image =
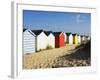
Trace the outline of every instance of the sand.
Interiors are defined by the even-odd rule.
[[[80,48],[76,49],[77,48],[75,47],[79,45],[69,45],[67,43],[67,45],[61,48],[56,48],[47,50],[39,51],[41,52],[32,53],[24,54],[23,57],[23,68],[26,69],[31,69],[46,68],[53,68],[64,67],[68,67],[83,66],[89,66],[90,64],[90,59],[78,59],[78,60],[74,58],[70,57],[73,55],[70,55],[78,51],[79,49]],[[84,51],[83,52],[84,54]]]

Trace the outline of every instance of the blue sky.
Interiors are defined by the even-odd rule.
[[[91,14],[89,13],[82,13],[66,12],[59,12],[43,11],[39,11],[27,10],[23,10],[23,24],[24,28],[35,29],[33,30],[42,29],[52,31],[59,31],[70,32],[75,33],[75,32],[79,34],[83,34],[90,35],[91,31],[90,32],[91,28]]]

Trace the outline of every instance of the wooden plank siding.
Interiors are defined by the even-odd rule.
[[[67,44],[71,44],[69,45],[73,44],[73,37],[72,33],[66,33],[67,39]]]
[[[47,45],[52,46],[50,47],[55,48],[55,36],[51,33],[50,33],[47,38]]]
[[[55,36],[55,47],[58,48],[65,46],[65,37],[63,32],[55,32],[53,33]]]
[[[27,53],[32,53],[36,51],[36,39],[35,35],[30,33],[29,30],[25,30],[27,31],[24,31],[24,38],[23,36],[24,40],[23,38],[23,44],[24,54]]]
[[[73,35],[71,33],[69,36],[69,44],[73,44]]]
[[[77,34],[73,34],[73,42],[74,44],[78,44],[78,35]]]
[[[81,37],[82,36],[78,35],[78,43],[81,44]]]
[[[37,44],[37,51],[44,49],[46,49],[47,45],[47,37],[45,33],[43,32],[41,32],[37,37],[37,42],[36,40]]]

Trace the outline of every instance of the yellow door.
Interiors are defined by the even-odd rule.
[[[75,44],[78,44],[78,37],[79,36],[75,35]]]

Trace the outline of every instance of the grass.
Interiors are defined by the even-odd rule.
[[[52,49],[52,46],[51,45],[47,45],[46,49]]]

